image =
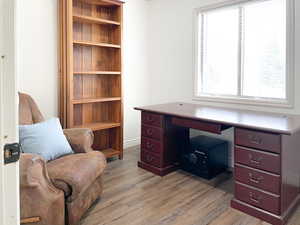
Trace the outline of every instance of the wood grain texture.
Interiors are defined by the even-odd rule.
[[[60,55],[61,86],[60,103],[60,115],[65,128],[70,128],[77,127],[90,128],[94,131],[95,137],[95,142],[93,146],[100,151],[104,151],[107,156],[115,156],[117,152],[120,158],[122,158],[123,146],[123,126],[122,69],[121,50],[122,34],[122,2],[117,0],[63,0],[60,4]]]
[[[84,99],[100,98],[105,97],[105,98],[112,97],[121,97],[121,77],[119,76],[107,75],[83,75],[85,76],[79,75],[74,75],[74,91],[73,95],[75,100]]]
[[[117,45],[105,43],[94,42],[88,41],[74,40],[74,45],[90,46],[102,47],[113,48],[120,48],[120,45]]]
[[[60,121],[62,125],[63,129],[67,127],[67,41],[66,32],[65,32],[67,28],[67,19],[65,14],[66,8],[66,0],[60,0],[59,3],[58,12],[59,16],[58,25],[59,30],[58,34],[59,44],[58,46],[59,58],[58,66],[59,70],[59,82],[60,86],[59,93],[59,113]]]
[[[73,19],[72,21],[73,13],[73,1],[68,0],[64,0],[66,1],[66,7],[63,16],[66,16],[66,36],[65,34],[66,42],[66,53],[67,51],[66,58],[67,56],[66,62],[65,60],[67,70],[66,71],[66,80],[67,84],[66,86],[67,90],[66,95],[67,93],[67,100],[66,98],[67,106],[67,112],[66,116],[67,122],[67,127],[65,128],[69,128],[73,127],[74,123],[73,117],[74,109],[72,104],[71,101],[73,98],[72,94],[74,86],[73,85],[73,75],[72,77],[74,65],[75,64],[77,63],[76,59],[74,62],[73,49],[73,39],[72,35],[73,31]]]
[[[109,20],[101,19],[100,18],[96,18],[89,16],[78,15],[74,15],[73,17],[75,21],[79,21],[89,23],[103,24],[120,25],[120,23],[118,22],[113,21]]]
[[[82,2],[87,2],[85,3],[93,4],[101,6],[119,6],[123,4],[124,2],[125,1],[115,0],[82,0]]]
[[[136,148],[125,150],[124,161],[113,161],[109,163],[104,175],[104,192],[101,200],[93,206],[82,220],[80,225],[167,225],[269,225],[269,224],[239,211],[235,210],[230,207],[230,201],[233,196],[233,181],[229,180],[216,187],[213,184],[179,170],[164,177],[160,177],[137,167],[136,163],[139,158],[140,149]],[[300,225],[300,208],[299,206],[287,225]]]

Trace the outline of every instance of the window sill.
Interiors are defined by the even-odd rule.
[[[285,100],[279,101],[270,99],[270,100],[255,98],[237,98],[233,97],[215,96],[204,95],[200,96],[194,96],[192,100],[197,101],[213,102],[218,103],[228,103],[246,105],[265,107],[270,107],[283,108],[290,109],[294,108],[294,105],[290,102],[292,101]]]

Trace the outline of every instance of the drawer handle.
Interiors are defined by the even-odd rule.
[[[153,134],[153,130],[151,129],[147,129],[146,133],[148,133],[146,134],[151,136]]]
[[[262,160],[263,160],[263,157],[260,157],[256,159],[255,160],[252,154],[249,154],[249,159],[251,163],[258,165],[260,165]]]
[[[151,116],[147,116],[146,119],[147,122],[153,122],[154,120],[155,119]]]
[[[155,157],[153,157],[149,155],[148,156],[147,154],[146,159],[148,162],[152,162],[154,158]]]
[[[262,143],[262,139],[260,137],[251,135],[248,135],[248,137],[251,143],[256,144],[261,144]]]
[[[260,204],[262,197],[261,196],[257,197],[255,197],[255,195],[251,192],[250,191],[249,196],[251,201],[257,204]]]
[[[154,145],[149,141],[147,141],[146,146],[148,149],[153,149]]]
[[[263,177],[262,176],[255,178],[252,173],[249,173],[249,180],[254,183],[259,184],[263,179]]]

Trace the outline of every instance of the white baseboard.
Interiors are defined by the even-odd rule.
[[[138,145],[140,145],[140,141],[141,141],[140,137],[138,138],[131,139],[125,140],[124,141],[124,149]]]

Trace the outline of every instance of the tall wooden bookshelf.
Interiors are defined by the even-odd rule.
[[[92,128],[95,138],[93,145],[93,149],[101,151],[108,157],[118,156],[121,160],[123,156],[123,124],[122,79],[122,2],[118,0],[61,0],[59,9],[60,19],[60,115],[62,124],[66,128]]]

